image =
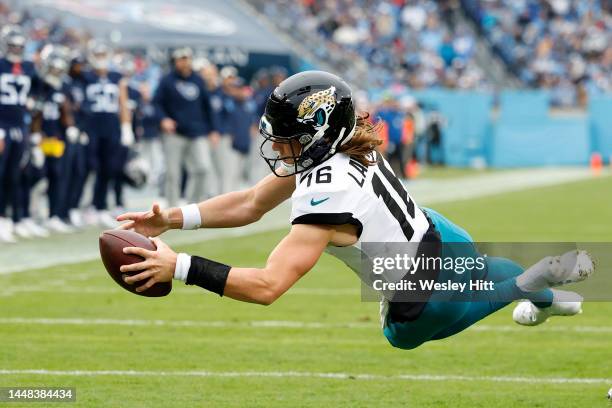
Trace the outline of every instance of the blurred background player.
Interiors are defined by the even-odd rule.
[[[109,210],[107,199],[110,185],[115,193],[115,205],[120,207],[121,203],[123,184],[121,180],[124,162],[124,148],[133,144],[134,138],[128,101],[128,94],[127,83],[119,72],[110,70],[111,56],[111,50],[106,44],[99,42],[94,42],[90,44],[88,60],[92,70],[85,75],[85,87],[83,111],[86,116],[86,129],[89,139],[94,167],[96,174],[93,198],[93,205],[95,209],[93,220],[103,227],[112,228],[116,223]]]
[[[82,130],[85,124],[82,107],[84,100],[85,79],[84,74],[84,68],[85,62],[81,53],[77,51],[73,53],[70,61],[69,70],[66,80],[70,91],[70,96],[71,104],[75,125],[80,131],[78,142],[68,145],[69,152],[68,155],[70,180],[66,197],[68,202],[70,223],[76,228],[80,228],[84,226],[84,222],[80,205],[84,187],[88,172],[88,158],[89,136]]]
[[[172,52],[173,70],[161,79],[154,98],[154,102],[162,117],[160,124],[165,157],[165,195],[169,205],[176,205],[180,197],[181,175],[182,168],[186,170],[189,183],[188,193],[190,201],[201,199],[210,195],[210,186],[206,185],[207,176],[211,171],[211,160],[210,145],[217,143],[219,136],[219,126],[211,112],[210,95],[201,77],[192,70],[192,50],[186,47],[177,49]]]
[[[152,186],[161,194],[161,186],[162,176],[164,172],[164,158],[161,143],[159,126],[161,117],[159,112],[152,100],[152,95],[150,87],[148,83],[142,82],[139,86],[141,98],[138,115],[139,118],[136,135],[140,141],[143,156],[149,165],[150,169],[148,183]]]
[[[216,65],[203,58],[199,58],[194,66],[204,81],[210,97],[210,104],[212,120],[218,124],[219,128],[220,139],[210,139],[211,161],[211,171],[207,174],[207,178],[206,182],[211,195],[223,194],[226,183],[223,174],[224,167],[223,163],[227,155],[226,129],[225,110],[225,94],[222,85],[222,77]],[[225,76],[226,71],[221,70]]]
[[[72,161],[77,152],[75,147],[79,142],[80,131],[75,126],[70,100],[71,96],[69,87],[65,80],[68,67],[69,52],[64,46],[50,44],[45,46],[41,52],[40,80],[35,90],[35,102],[32,121],[32,134],[41,136],[41,148],[45,156],[45,174],[47,181],[47,189],[49,216],[46,226],[50,231],[61,233],[73,232],[68,223],[68,213],[70,205],[68,199],[69,185],[72,181],[71,172]]]
[[[405,178],[409,177],[405,171],[408,157],[405,156],[404,146],[406,142],[405,133],[405,125],[406,117],[405,113],[401,108],[399,103],[392,95],[388,94],[383,97],[383,102],[376,115],[383,123],[387,143],[386,148],[387,157],[396,174],[401,175]]]
[[[19,226],[19,231],[27,235],[27,227],[20,223],[23,217],[24,199],[22,188],[21,170],[22,160],[30,142],[29,133],[26,128],[28,117],[27,105],[35,77],[35,69],[32,62],[23,60],[24,48],[26,40],[19,26],[7,25],[1,31],[2,57],[0,61],[0,228],[0,241],[10,243],[15,242],[14,232],[14,226]],[[7,218],[7,207],[10,203],[12,220]]]
[[[225,103],[225,128],[228,135],[229,145],[226,149],[227,165],[223,168],[224,192],[233,191],[240,189],[255,181],[252,177],[254,172],[254,165],[249,154],[253,138],[258,135],[257,126],[260,117],[257,113],[257,106],[253,96],[252,89],[246,85],[243,78],[237,77],[230,82],[226,84],[225,90],[226,94]]]
[[[124,171],[131,155],[136,152],[131,149],[136,141],[136,128],[141,126],[140,107],[142,99],[138,84],[134,77],[136,68],[133,56],[126,52],[115,55],[114,64],[119,70],[122,75],[127,87],[127,107],[132,124],[131,128],[134,136],[131,140],[123,141],[118,152],[121,171],[122,175],[118,177],[113,187],[116,199],[116,207],[112,213],[115,216],[123,210],[125,206],[123,192],[125,183],[129,181],[124,175]]]
[[[228,163],[232,163],[229,167],[238,166],[239,164],[235,162],[229,162],[232,158],[232,147],[234,135],[233,130],[235,124],[230,121],[237,119],[234,116],[235,106],[236,83],[238,80],[238,71],[236,67],[232,66],[223,66],[219,72],[221,82],[218,92],[221,103],[221,108],[219,113],[222,125],[222,136],[217,146],[213,147],[213,163],[219,186],[219,194],[231,191],[230,186],[232,183],[233,172],[228,170]]]

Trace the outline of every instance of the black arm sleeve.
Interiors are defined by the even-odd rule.
[[[197,256],[191,256],[191,265],[189,269],[186,281],[186,285],[196,285],[205,289],[223,296],[225,286],[229,272],[231,268],[230,266]]]

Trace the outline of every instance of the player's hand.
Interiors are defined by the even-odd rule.
[[[143,262],[127,265],[123,265],[120,269],[122,273],[141,272],[132,276],[124,275],[124,281],[129,284],[134,285],[139,284],[135,291],[140,292],[148,289],[158,282],[168,282],[173,279],[176,266],[177,255],[171,248],[158,238],[152,238],[153,243],[155,244],[157,249],[154,251],[150,251],[143,248],[135,247],[127,247],[122,251],[126,254],[132,254],[140,256],[144,258]]]
[[[0,154],[2,154],[4,150],[5,146],[5,144],[4,139],[0,139]]]
[[[133,145],[135,139],[131,123],[125,123],[121,124],[121,144],[125,147],[129,147]]]
[[[176,123],[173,119],[169,118],[166,118],[162,119],[160,124],[161,130],[165,133],[174,133],[176,129]]]
[[[71,126],[66,129],[65,135],[66,133],[66,137],[69,142],[69,143],[74,144],[78,142],[80,136],[80,132],[79,129],[74,126]]]
[[[89,145],[90,140],[88,134],[85,132],[81,132],[80,136],[79,141],[81,145],[85,146]]]
[[[42,169],[44,167],[46,159],[44,154],[41,148],[37,146],[32,148],[31,153],[31,162],[34,167],[38,169]]]
[[[158,203],[154,203],[150,211],[125,213],[118,216],[116,221],[129,221],[117,227],[119,229],[128,230],[132,230],[145,236],[150,237],[157,237],[171,228],[167,211],[162,211]]]

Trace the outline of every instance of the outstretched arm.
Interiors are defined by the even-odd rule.
[[[195,284],[204,288],[240,301],[269,305],[284,293],[315,265],[325,248],[332,238],[335,231],[332,226],[302,224],[293,226],[290,232],[277,246],[269,256],[265,268],[244,268],[232,267],[202,258],[192,257],[188,260],[189,266],[182,266],[188,269],[187,273],[178,270],[182,267],[177,267],[177,254],[157,238],[153,240],[157,246],[157,251],[150,251],[140,248],[125,248],[123,252],[139,255],[146,259],[141,263],[121,266],[121,272],[140,272],[136,275],[124,277],[127,283],[140,285],[136,291],[146,290],[158,282],[170,281],[176,274],[183,273],[187,284]]]
[[[199,226],[207,228],[222,228],[244,226],[257,221],[266,213],[290,197],[295,188],[295,176],[281,178],[270,174],[254,186],[246,190],[227,193],[202,202],[196,205],[199,212]],[[170,229],[183,229],[184,221],[183,212],[180,207],[163,210],[155,203],[149,212],[139,212],[122,214],[116,220],[121,221],[128,221],[119,228],[126,229],[132,229],[146,236],[157,236]]]
[[[272,303],[283,294],[305,274],[314,267],[330,240],[334,231],[331,227],[306,224],[293,226],[289,234],[280,242],[269,256],[265,268],[231,268],[224,289],[223,295],[237,300],[268,305]]]

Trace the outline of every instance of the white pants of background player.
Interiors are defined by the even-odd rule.
[[[232,140],[230,135],[224,134],[216,146],[211,146],[211,150],[212,164],[214,176],[211,182],[211,191],[213,195],[217,195],[232,191],[233,179],[233,173],[230,168],[236,165],[236,164],[232,155]]]
[[[155,138],[151,139],[146,139],[142,141],[142,154],[145,159],[150,164],[149,184],[153,186],[158,187],[162,176],[164,172],[164,154],[162,144],[160,138]]]
[[[212,170],[212,161],[209,140],[202,136],[194,138],[190,138],[177,134],[162,134],[162,138],[165,157],[166,176],[165,181],[165,194],[169,206],[177,206],[180,196],[182,168],[184,166],[187,172],[188,182],[186,192],[186,197],[187,201],[192,203],[199,202],[211,196],[210,187],[210,181]]]
[[[232,147],[232,139],[230,135],[225,135],[221,140],[220,144],[213,151],[213,164],[217,171],[219,183],[218,190],[219,194],[246,188],[256,183],[270,173],[269,167],[261,157],[258,143],[259,139],[255,138],[251,144],[250,150],[246,154],[238,151]]]

